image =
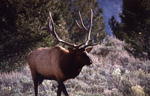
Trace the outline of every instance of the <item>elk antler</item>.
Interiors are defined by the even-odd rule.
[[[91,8],[91,14],[90,23],[90,27],[88,29],[83,22],[83,20],[80,12],[79,10],[79,14],[81,25],[79,24],[77,20],[76,21],[77,26],[81,29],[88,32],[88,36],[86,41],[84,41],[86,42],[80,45],[80,46],[84,47],[91,46],[90,44],[89,46],[89,43],[91,39],[91,34],[93,23],[93,10]]]
[[[72,44],[61,39],[57,34],[54,26],[54,22],[50,11],[49,14],[49,31],[56,39],[58,41],[69,46],[76,48],[79,47],[75,44]]]
[[[93,10],[91,8],[91,19],[90,24],[89,31],[86,43],[85,44],[85,45],[89,45],[88,44],[91,39],[91,34],[93,23]]]
[[[86,41],[84,41],[86,42],[78,45],[74,44],[72,44],[61,39],[56,32],[54,25],[54,21],[52,17],[51,12],[49,12],[49,24],[48,22],[49,26],[49,31],[56,39],[58,41],[71,47],[76,48],[87,48],[85,47],[96,45],[94,44],[89,44],[89,43],[91,39],[91,34],[93,23],[93,11],[91,8],[91,15],[90,22],[90,26],[91,27],[87,28],[84,23],[80,12],[79,13],[79,14],[81,25],[79,24],[77,20],[76,19],[76,23],[79,28],[84,30],[88,32],[88,36]]]

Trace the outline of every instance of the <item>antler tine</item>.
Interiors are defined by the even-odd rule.
[[[49,12],[49,31],[57,40],[58,41],[69,46],[76,48],[78,46],[74,44],[72,44],[63,40],[57,35],[54,25],[54,21],[52,17],[51,12]]]
[[[88,30],[85,25],[82,18],[80,11],[79,12],[79,16],[81,24],[82,25],[79,24],[77,20],[76,21],[77,26],[81,29],[83,29],[87,31],[88,31]]]
[[[79,28],[82,29],[80,25],[76,19],[75,21],[76,23]]]
[[[88,44],[91,39],[91,34],[93,23],[93,10],[91,8],[91,19],[90,24],[89,31],[86,43],[85,44],[85,45],[89,45]]]
[[[53,18],[52,17],[51,12],[49,12],[49,26],[50,32],[58,41],[62,41],[61,40],[57,34],[55,30]]]
[[[79,10],[79,15],[82,27],[86,30],[89,30],[85,27],[85,23],[84,25],[83,20],[80,12]]]

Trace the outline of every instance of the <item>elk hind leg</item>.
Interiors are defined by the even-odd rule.
[[[33,83],[34,81],[34,88],[35,96],[38,96],[38,80],[34,80]]]
[[[38,74],[36,72],[32,71],[31,72],[31,73],[34,85],[34,90],[35,96],[38,96],[38,87],[39,83],[38,78]]]
[[[35,96],[38,96],[38,85],[42,84],[43,80],[43,77],[42,79],[39,75],[38,77],[34,79],[34,86]]]

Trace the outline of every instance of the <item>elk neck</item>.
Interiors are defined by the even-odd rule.
[[[78,74],[79,76],[79,74],[81,70],[84,65],[79,63],[79,62],[76,57],[74,53],[67,53],[64,59],[63,57],[61,61],[62,64],[60,66],[63,73],[65,77],[65,79],[75,78]]]

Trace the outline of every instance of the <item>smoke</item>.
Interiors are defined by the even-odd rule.
[[[119,15],[123,12],[122,11],[123,0],[97,0],[98,3],[100,8],[102,8],[103,12],[103,16],[104,20],[105,28],[106,33],[110,36],[113,36],[113,30],[112,32],[111,28],[109,24],[109,21],[111,18],[113,16],[117,22],[121,23],[121,19]]]

